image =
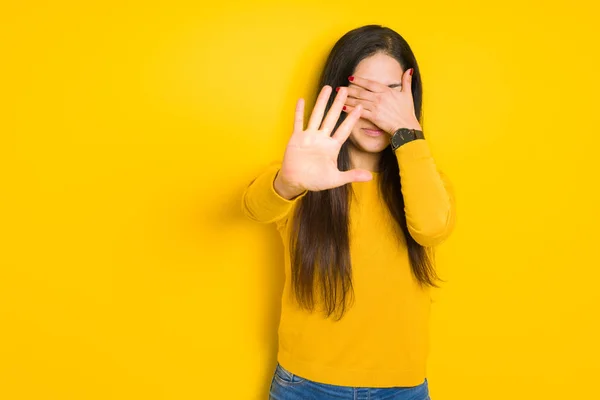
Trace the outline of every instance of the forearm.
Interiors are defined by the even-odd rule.
[[[421,139],[410,142],[398,148],[395,153],[399,164],[402,192],[405,204],[405,211],[408,229],[412,237],[423,246],[435,246],[447,238],[453,229],[455,216],[455,206],[452,188],[448,179],[438,171],[427,142]]]
[[[295,202],[305,195],[306,191],[299,193],[295,192],[291,187],[286,186],[285,182],[277,181],[278,174],[281,164],[274,164],[270,166],[251,182],[245,190],[242,197],[242,210],[245,215],[252,220],[263,223],[268,223],[277,221],[287,216]]]

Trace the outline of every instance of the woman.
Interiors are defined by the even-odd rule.
[[[326,62],[319,84],[320,91],[306,129],[304,125],[304,102],[301,98],[296,105],[294,129],[281,163],[273,164],[249,184],[243,195],[243,209],[248,217],[259,222],[275,224],[283,239],[286,273],[279,330],[278,362],[270,388],[270,398],[274,400],[319,399],[429,399],[426,372],[428,349],[428,324],[431,300],[429,288],[437,286],[438,277],[433,266],[432,249],[448,237],[454,226],[455,206],[450,183],[437,169],[420,125],[422,88],[418,65],[408,44],[397,32],[379,25],[369,25],[349,31],[334,46]]]

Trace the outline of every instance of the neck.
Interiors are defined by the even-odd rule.
[[[379,161],[382,153],[372,153],[363,151],[357,148],[350,142],[348,148],[351,166],[352,169],[362,169],[370,171],[379,172]]]

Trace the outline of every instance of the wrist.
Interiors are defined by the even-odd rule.
[[[401,123],[394,125],[393,124],[394,127],[391,131],[387,132],[391,135],[392,135],[398,130],[402,128],[413,129],[422,131],[422,128],[420,124],[417,120],[416,120],[409,123]]]
[[[418,139],[425,139],[422,131],[417,129],[399,128],[390,138],[390,144],[393,151],[410,142],[414,141]]]
[[[291,200],[303,193],[306,190],[297,185],[292,183],[285,179],[281,173],[281,170],[279,170],[273,183],[274,190],[282,197],[288,200]]]
[[[421,126],[418,122],[416,123],[395,125],[395,128],[388,132],[391,136],[392,135],[399,129],[405,128],[408,129],[414,129],[418,131],[423,131],[423,127],[422,129]]]

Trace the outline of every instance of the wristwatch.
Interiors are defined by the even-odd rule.
[[[390,139],[391,146],[393,151],[394,151],[398,148],[404,144],[417,139],[424,139],[423,133],[421,130],[404,128],[400,128],[393,133]]]

